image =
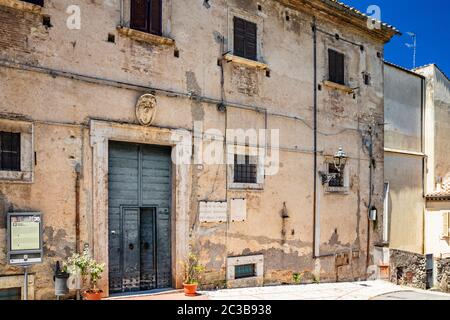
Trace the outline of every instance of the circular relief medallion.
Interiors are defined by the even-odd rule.
[[[152,123],[156,114],[157,104],[156,97],[152,94],[143,94],[138,100],[136,106],[136,115],[138,122],[142,125],[146,126],[150,126]]]

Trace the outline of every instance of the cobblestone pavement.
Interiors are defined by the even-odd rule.
[[[450,294],[438,293],[398,286],[394,284],[384,281],[367,281],[365,282],[355,282],[318,284],[253,288],[222,290],[209,292],[205,292],[211,300],[370,300],[375,299],[380,300],[387,299],[404,300],[409,298],[413,298],[423,300],[446,299],[450,299]]]
[[[439,293],[399,286],[385,281],[367,281],[363,282],[351,282],[301,285],[261,287],[236,289],[228,289],[213,291],[203,291],[196,297],[186,297],[182,291],[178,290],[174,290],[157,294],[148,294],[110,298],[110,300],[450,300],[450,294]]]

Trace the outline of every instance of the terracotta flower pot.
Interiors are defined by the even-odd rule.
[[[102,290],[98,290],[96,291],[92,290],[88,290],[83,292],[83,296],[85,300],[101,300],[103,292]]]
[[[197,289],[198,285],[196,284],[183,284],[184,290],[185,295],[188,296],[196,296],[197,294]]]

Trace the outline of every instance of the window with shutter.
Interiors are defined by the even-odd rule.
[[[5,171],[21,171],[21,152],[20,133],[0,132],[0,170]]]
[[[257,25],[254,23],[234,16],[234,54],[241,57],[251,60],[257,60]]]
[[[331,49],[329,49],[329,81],[339,84],[345,85],[345,63],[344,65],[345,59],[344,54],[343,54]]]
[[[447,212],[443,214],[443,237],[447,237],[446,238],[450,237],[450,229],[449,231],[450,225],[450,212]]]
[[[131,18],[130,27],[133,29],[157,35],[162,35],[162,0],[131,0]]]
[[[42,6],[44,5],[44,0],[24,0],[22,1],[37,5]]]

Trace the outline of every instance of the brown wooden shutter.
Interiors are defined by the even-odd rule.
[[[151,0],[150,13],[150,33],[158,35],[162,35],[162,0]]]
[[[141,31],[148,32],[149,28],[149,0],[131,0],[131,17],[130,28]]]
[[[341,84],[345,84],[345,71],[344,73],[345,67],[344,61],[345,59],[344,54],[335,51],[331,49],[329,49],[329,80],[336,83]]]
[[[450,229],[449,231],[450,225],[450,212],[447,212],[443,213],[443,237],[447,237],[447,239],[450,235]]]
[[[257,25],[254,23],[246,21],[246,39],[245,54],[247,59],[256,60],[257,60]]]
[[[234,16],[234,54],[245,58],[253,60],[257,60],[257,26],[256,24]]]
[[[245,55],[245,20],[235,17],[234,18],[234,54],[238,56],[244,57]]]

